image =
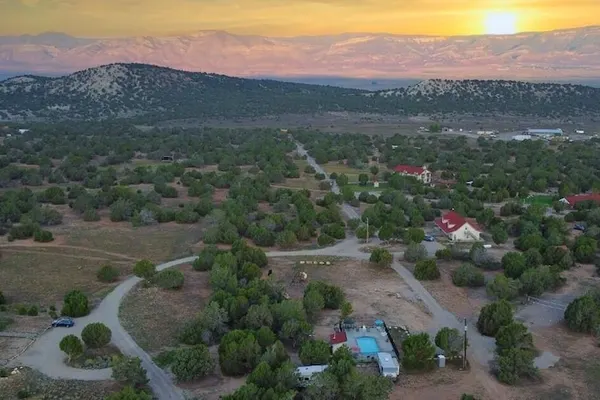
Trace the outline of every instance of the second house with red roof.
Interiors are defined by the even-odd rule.
[[[430,184],[432,180],[432,176],[431,171],[428,170],[426,166],[398,165],[394,169],[395,172],[401,175],[406,176],[411,176],[415,178],[419,181],[425,184]]]
[[[480,235],[483,231],[476,221],[472,219],[464,217],[454,211],[450,211],[442,215],[442,217],[435,220],[437,226],[450,240],[458,242],[469,242],[482,240]]]

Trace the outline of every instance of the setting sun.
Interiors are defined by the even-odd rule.
[[[486,15],[484,24],[485,28],[485,33],[495,35],[512,34],[517,33],[517,17],[514,13],[504,12],[491,12]]]

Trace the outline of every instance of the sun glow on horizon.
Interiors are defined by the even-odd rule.
[[[518,32],[517,23],[517,14],[510,12],[488,12],[485,17],[484,25],[486,34],[495,35],[505,35],[514,34]]]

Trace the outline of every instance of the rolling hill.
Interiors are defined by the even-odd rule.
[[[185,118],[220,118],[253,117],[291,113],[306,114],[334,111],[391,114],[509,114],[547,116],[596,115],[600,101],[600,89],[580,85],[540,84],[512,81],[492,81],[470,80],[461,81],[427,80],[405,88],[374,92],[325,86],[230,77],[222,75],[188,72],[142,64],[110,64],[55,78],[32,76],[21,76],[0,82],[0,120],[44,119],[49,120],[72,119],[143,118],[147,120],[159,120]]]
[[[242,35],[237,35],[222,31],[204,31],[178,36],[153,36],[93,39],[72,37],[61,33],[0,37],[0,71],[32,71],[43,74],[68,73],[87,68],[114,63],[143,63],[180,69],[240,76],[328,76],[382,78],[538,79],[555,80],[600,77],[600,26],[562,30],[504,35],[454,36],[449,37],[359,33],[324,36],[309,36],[288,38]]]

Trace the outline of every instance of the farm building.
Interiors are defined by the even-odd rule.
[[[465,242],[481,240],[481,235],[482,231],[478,224],[474,220],[466,218],[454,211],[450,211],[434,221],[436,225],[451,241]]]
[[[588,194],[582,194],[567,196],[564,198],[560,199],[560,201],[572,207],[573,207],[578,203],[588,201],[592,201],[600,204],[600,193],[590,193]]]
[[[406,176],[410,176],[414,177],[419,181],[423,183],[427,184],[431,183],[432,175],[430,171],[428,170],[426,166],[418,167],[420,166],[404,165],[397,165],[394,169],[394,171],[401,175]]]

